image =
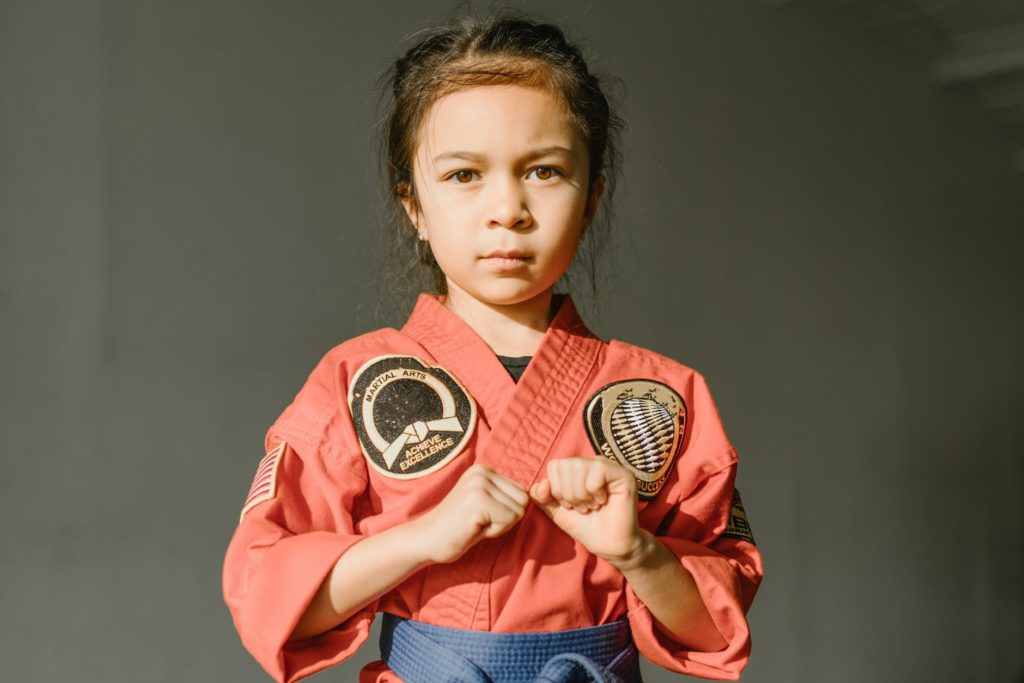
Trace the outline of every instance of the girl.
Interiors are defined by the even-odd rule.
[[[360,681],[567,681],[572,680],[639,681],[638,652],[665,669],[709,678],[736,679],[748,659],[750,640],[745,617],[763,572],[734,484],[737,461],[702,376],[682,364],[631,344],[595,338],[580,319],[570,296],[553,292],[591,226],[605,190],[617,121],[581,56],[557,27],[503,14],[487,21],[468,17],[423,39],[394,66],[385,146],[390,192],[437,290],[422,293],[402,330],[384,328],[347,341],[328,352],[266,436],[265,449],[224,561],[224,595],[243,643],[276,681],[293,682],[349,658],[364,642],[377,612],[383,612],[380,660],[362,669]]]

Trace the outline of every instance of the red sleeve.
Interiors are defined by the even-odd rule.
[[[720,652],[703,652],[684,649],[656,620],[627,584],[627,608],[634,639],[640,652],[653,663],[668,670],[709,679],[736,680],[747,663],[751,642],[746,616],[763,575],[761,556],[750,535],[745,513],[735,493],[736,456],[724,433],[713,403],[702,379],[698,375],[691,401],[692,432],[676,465],[680,475],[671,479],[662,493],[670,506],[654,535],[679,559],[682,566],[692,575],[707,609],[727,644]]]
[[[363,537],[356,533],[353,506],[367,486],[367,472],[359,451],[345,405],[338,392],[337,368],[325,359],[315,369],[295,399],[267,433],[265,444],[268,455],[259,463],[241,517],[227,550],[223,568],[224,598],[244,646],[276,682],[287,683],[298,680],[350,657],[366,639],[376,610],[374,602],[327,633],[290,643],[287,639],[340,556]]]

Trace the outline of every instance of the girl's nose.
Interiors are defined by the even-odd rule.
[[[510,229],[522,229],[532,224],[532,216],[529,210],[525,191],[518,179],[510,178],[491,183],[487,207],[488,212],[487,219],[489,227],[504,227]]]

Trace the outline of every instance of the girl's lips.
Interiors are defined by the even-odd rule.
[[[516,250],[504,251],[499,250],[491,253],[482,258],[521,258],[530,259],[531,255],[526,252],[521,252]]]
[[[482,258],[482,261],[495,270],[503,271],[514,270],[526,267],[533,258],[526,256],[515,257],[495,256],[491,256]]]

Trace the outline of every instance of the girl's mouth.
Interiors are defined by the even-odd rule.
[[[489,256],[482,259],[488,266],[498,270],[513,270],[525,267],[528,263],[532,261],[532,257],[524,255],[520,256],[508,256],[500,255],[498,256]]]

